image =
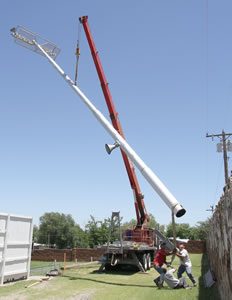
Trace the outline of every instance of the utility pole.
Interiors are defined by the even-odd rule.
[[[227,140],[232,134],[232,133],[225,133],[223,129],[221,134],[213,134],[209,135],[207,132],[206,137],[208,137],[206,138],[211,137],[213,141],[213,138],[216,137],[220,138],[220,142],[221,143],[217,144],[217,151],[219,152],[223,152],[224,164],[225,182],[226,186],[227,185],[229,181],[228,166],[228,158],[227,151],[228,151],[232,152],[232,144],[229,139],[227,142]]]
[[[211,205],[209,209],[205,210],[208,211],[209,211],[213,213],[214,211],[214,205]]]

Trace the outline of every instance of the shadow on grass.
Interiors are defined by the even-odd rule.
[[[120,275],[124,275],[128,276],[133,275],[137,273],[140,274],[147,275],[149,271],[148,269],[148,272],[144,272],[140,271],[138,267],[134,265],[120,264],[118,264],[114,266],[106,265],[104,269],[102,270],[99,268],[92,271],[91,274],[103,274]]]
[[[201,275],[199,278],[199,293],[198,300],[204,300],[208,299],[213,300],[220,300],[219,294],[217,288],[217,284],[215,283],[212,287],[208,288],[207,289],[204,285],[204,281],[203,277],[205,273],[209,270],[209,264],[207,254],[204,253],[202,256],[201,265]]]
[[[116,271],[117,270],[111,271],[101,271],[95,270],[89,273],[92,274],[100,274],[98,275],[103,274],[112,275],[116,276],[117,275],[123,276],[122,275],[128,276],[133,275],[136,273],[138,273],[138,271],[135,272],[131,271],[124,271],[120,270]]]
[[[153,285],[148,285],[132,284],[128,284],[122,283],[112,282],[101,280],[90,278],[86,278],[75,276],[64,275],[61,277],[65,277],[69,279],[70,280],[81,280],[94,282],[99,283],[111,285],[120,286],[127,286],[140,287],[144,288],[145,287],[150,288],[154,288],[152,289],[157,288]]]

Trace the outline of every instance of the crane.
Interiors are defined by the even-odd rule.
[[[148,213],[147,213],[144,201],[144,196],[141,191],[137,178],[134,167],[127,155],[121,147],[120,149],[121,153],[127,173],[132,191],[133,191],[135,209],[136,213],[137,223],[133,230],[126,229],[126,234],[123,235],[123,241],[128,240],[128,236],[130,237],[129,239],[136,242],[145,243],[150,246],[154,245],[155,238],[155,234],[157,234],[159,239],[165,239],[160,232],[156,229],[155,231],[148,227],[149,217]],[[78,19],[83,26],[90,50],[94,63],[98,76],[106,104],[108,108],[110,118],[113,126],[121,136],[125,139],[121,124],[119,120],[119,116],[116,110],[114,103],[104,71],[100,58],[99,53],[96,47],[90,28],[88,21],[88,16],[83,16]],[[109,155],[118,145],[117,142],[113,145],[106,145],[106,149]],[[149,262],[150,256],[150,252],[148,257],[142,260],[142,265],[145,270],[151,262]],[[172,211],[172,218],[174,221],[174,214]],[[79,44],[78,46],[78,54],[79,52]],[[107,251],[109,252],[109,246]]]
[[[131,188],[133,192],[134,198],[134,202],[136,214],[137,222],[135,229],[136,234],[131,237],[137,240],[138,238],[144,241],[153,237],[148,235],[152,232],[147,228],[149,220],[149,216],[146,210],[144,202],[144,196],[141,191],[136,175],[134,167],[124,150],[120,148],[121,153],[125,166],[129,180]],[[100,58],[93,39],[88,22],[88,16],[83,16],[78,19],[83,26],[93,59],[99,79],[104,96],[108,109],[110,118],[113,126],[121,136],[125,139],[125,138],[113,100],[106,77],[103,68]],[[106,146],[109,154],[117,145],[109,147]]]

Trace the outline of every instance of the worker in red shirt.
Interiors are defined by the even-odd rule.
[[[166,244],[167,243],[163,242],[160,244],[160,248],[157,252],[155,256],[153,261],[153,265],[155,269],[160,275],[158,278],[154,279],[155,284],[156,284],[159,288],[163,286],[164,276],[164,274],[162,266],[165,264],[168,266],[170,266],[170,264],[166,262],[166,256],[174,254],[172,253],[174,252],[170,252],[166,250]]]

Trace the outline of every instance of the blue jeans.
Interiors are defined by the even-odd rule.
[[[179,278],[181,278],[183,273],[186,272],[189,278],[194,285],[196,283],[196,281],[193,276],[192,273],[191,267],[186,267],[186,266],[181,264],[178,269],[177,275],[179,280]]]
[[[159,278],[158,276],[160,284],[163,284],[164,280],[164,274],[161,266],[158,266],[154,265],[154,269],[160,274]]]

